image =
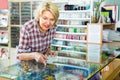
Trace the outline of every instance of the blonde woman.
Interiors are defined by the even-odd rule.
[[[23,25],[21,30],[20,33],[20,37],[19,44],[17,52],[18,52],[17,57],[19,60],[32,62],[35,63],[43,63],[45,67],[46,66],[47,56],[46,58],[45,54],[51,55],[55,55],[55,53],[50,51],[50,45],[52,40],[53,40],[56,30],[57,27],[56,24],[57,21],[59,16],[59,9],[54,3],[50,2],[42,2],[34,12],[34,17],[36,18],[27,22]]]

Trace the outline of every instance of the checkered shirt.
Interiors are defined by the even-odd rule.
[[[57,26],[50,28],[46,34],[45,32],[45,34],[40,31],[39,28],[37,21],[36,23],[35,20],[32,20],[28,22],[23,25],[21,31],[20,32],[20,36],[19,45],[17,51],[17,53],[28,52],[37,52],[44,53],[47,49],[48,48],[49,48],[52,41],[54,37],[56,30]]]

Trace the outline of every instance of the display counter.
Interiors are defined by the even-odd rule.
[[[61,63],[57,64],[57,63],[53,61],[58,58],[56,57],[54,57],[54,59],[51,57],[52,62],[47,63],[46,69],[45,67],[44,69],[43,64],[39,63],[39,68],[38,66],[34,68],[27,67],[26,65],[22,66],[20,64],[20,62],[19,62],[15,64],[1,69],[0,67],[0,80],[94,80],[92,79],[94,78],[98,78],[100,79],[94,79],[95,80],[103,80],[101,79],[100,78],[104,78],[103,77],[105,73],[102,73],[105,71],[103,71],[105,67],[109,65],[110,63],[114,61],[119,54],[120,53],[119,51],[120,45],[117,45],[117,47],[114,47],[114,43],[110,44],[112,43],[104,43],[106,44],[101,44],[103,45],[101,51],[100,57],[101,59],[100,63],[91,62],[87,62],[87,60],[83,63],[82,59],[79,64],[79,65],[70,65],[69,63],[69,65]],[[95,74],[98,74],[99,72],[99,76]],[[81,63],[83,64],[80,65],[80,63]],[[117,44],[116,42],[115,44]],[[113,48],[115,49],[112,49]],[[116,70],[116,67],[115,68]],[[113,70],[114,72],[114,69]]]
[[[102,77],[102,80],[120,80],[120,59],[118,58],[115,59],[111,62],[104,68],[101,70],[101,71],[102,75],[101,73]]]

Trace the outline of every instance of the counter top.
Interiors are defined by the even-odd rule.
[[[102,48],[100,52],[101,52],[100,55],[100,61],[101,59],[100,63],[91,62],[87,62],[87,60],[79,60],[78,62],[74,62],[70,59],[66,64],[66,62],[64,58],[60,59],[63,60],[63,63],[61,63],[55,60],[58,60],[58,56],[56,57],[49,57],[50,61],[48,61],[47,66],[45,69],[43,66],[44,65],[39,63],[39,67],[31,68],[24,65],[25,66],[21,66],[19,62],[13,65],[6,67],[0,71],[0,77],[8,79],[21,80],[87,80],[89,79],[98,72],[102,70],[102,69],[116,58],[116,57],[120,54],[115,52],[116,49],[120,48],[120,45],[115,46],[117,47],[114,47],[113,43],[104,43],[106,44],[102,44]],[[75,59],[75,61],[77,60],[79,59]],[[22,75],[21,73],[22,71]],[[115,49],[112,49],[113,48]]]

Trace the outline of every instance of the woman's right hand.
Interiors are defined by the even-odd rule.
[[[34,60],[35,58],[36,62],[40,62],[44,64],[44,67],[46,67],[47,57],[48,56],[46,56],[41,53],[35,52],[34,55]]]

